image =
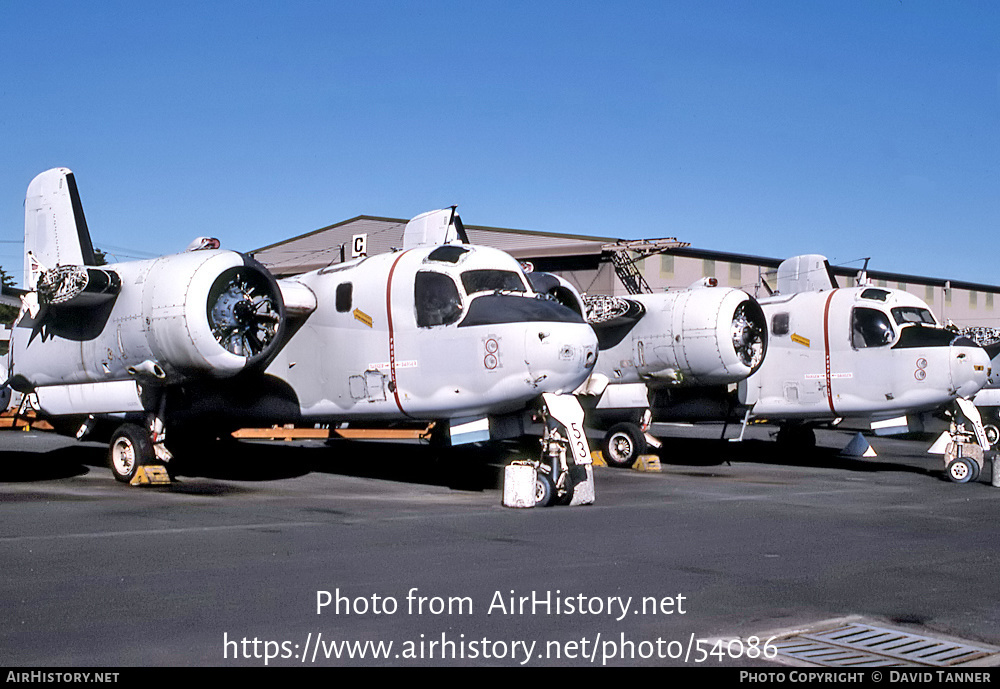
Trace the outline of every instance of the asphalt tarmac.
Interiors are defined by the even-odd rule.
[[[927,440],[875,439],[876,459],[848,459],[837,454],[852,436],[842,431],[819,431],[817,450],[783,454],[767,439],[767,427],[753,427],[742,445],[718,441],[719,427],[657,428],[666,437],[658,474],[597,467],[595,505],[514,510],[501,506],[502,450],[472,447],[445,458],[425,447],[371,443],[238,443],[205,449],[170,486],[137,488],[116,483],[105,465],[106,447],[36,432],[0,431],[0,561],[3,565],[1,633],[2,664],[11,667],[494,665],[501,666],[768,665],[759,652],[773,634],[851,616],[919,633],[1000,647],[1000,607],[995,598],[1000,545],[994,531],[1000,496],[987,467],[977,483],[958,485],[944,479],[940,458],[925,454]]]

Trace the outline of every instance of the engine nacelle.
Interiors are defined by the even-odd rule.
[[[565,306],[582,316],[586,316],[586,307],[583,297],[571,283],[560,276],[550,273],[532,271],[526,274],[533,289],[547,298]]]
[[[283,302],[277,284],[267,271],[255,261],[235,252],[223,251],[201,251],[173,255],[153,261],[142,279],[142,313],[145,319],[145,331],[151,359],[159,364],[169,375],[199,372],[215,377],[229,377],[249,367],[265,364],[273,354],[284,325]]]
[[[763,361],[767,345],[767,330],[763,312],[755,300],[743,291],[729,288],[697,288],[669,292],[618,297],[587,298],[588,318],[598,335],[600,346],[598,368],[613,383],[643,382],[652,387],[729,384],[740,381],[758,369]]]
[[[120,281],[118,293],[105,303],[77,297],[58,305],[45,305],[33,316],[27,312],[15,328],[12,340],[14,382],[23,387],[99,382],[130,379],[165,384],[179,382],[191,376],[225,378],[249,368],[265,366],[281,346],[286,320],[281,293],[273,277],[253,259],[232,251],[208,250],[165,256],[157,259],[108,265],[100,268]]]

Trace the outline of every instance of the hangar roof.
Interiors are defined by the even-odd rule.
[[[358,216],[250,252],[277,277],[303,273],[351,258],[351,243],[354,235],[367,234],[367,254],[385,253],[403,246],[403,229],[409,220],[366,215]],[[607,245],[625,242],[615,237],[557,233],[473,225],[464,225],[472,243],[499,248],[519,259],[534,259],[587,257],[598,258]],[[664,240],[676,244],[665,252],[675,255],[760,266],[775,269],[783,259],[692,248],[675,240]],[[869,270],[867,275],[873,279],[1000,293],[999,286],[899,273]],[[858,270],[833,265],[834,274],[843,277],[853,277]]]
[[[352,236],[360,234],[367,234],[367,252],[371,254],[384,253],[403,246],[403,230],[409,220],[363,215],[258,249],[251,253],[275,275],[281,276],[300,273],[324,267],[350,257]],[[604,245],[615,242],[617,238],[561,234],[471,225],[465,225],[470,242],[502,249],[516,258],[591,255],[599,255]]]

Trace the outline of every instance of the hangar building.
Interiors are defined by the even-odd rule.
[[[613,237],[555,233],[471,225],[465,225],[471,243],[501,248],[523,262],[530,262],[535,269],[560,274],[584,293],[623,295],[629,293],[616,272],[612,257],[617,253],[627,253],[648,285],[655,291],[689,286],[704,277],[715,278],[720,285],[740,288],[756,296],[767,296],[762,281],[774,288],[776,268],[783,259],[699,249],[673,239],[657,239],[640,242]],[[409,220],[362,215],[258,249],[251,253],[278,277],[294,275],[352,259],[360,247],[369,254],[384,253],[402,246],[403,229]],[[869,270],[868,277],[878,286],[905,290],[926,301],[941,321],[951,320],[960,326],[1000,327],[1000,287],[961,281]],[[859,268],[833,268],[841,285],[850,285]]]

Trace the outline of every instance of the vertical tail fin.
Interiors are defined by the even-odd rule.
[[[73,173],[68,168],[54,168],[38,175],[29,184],[25,200],[25,240],[24,289],[34,290],[40,270],[62,265],[96,265],[93,247]]]

